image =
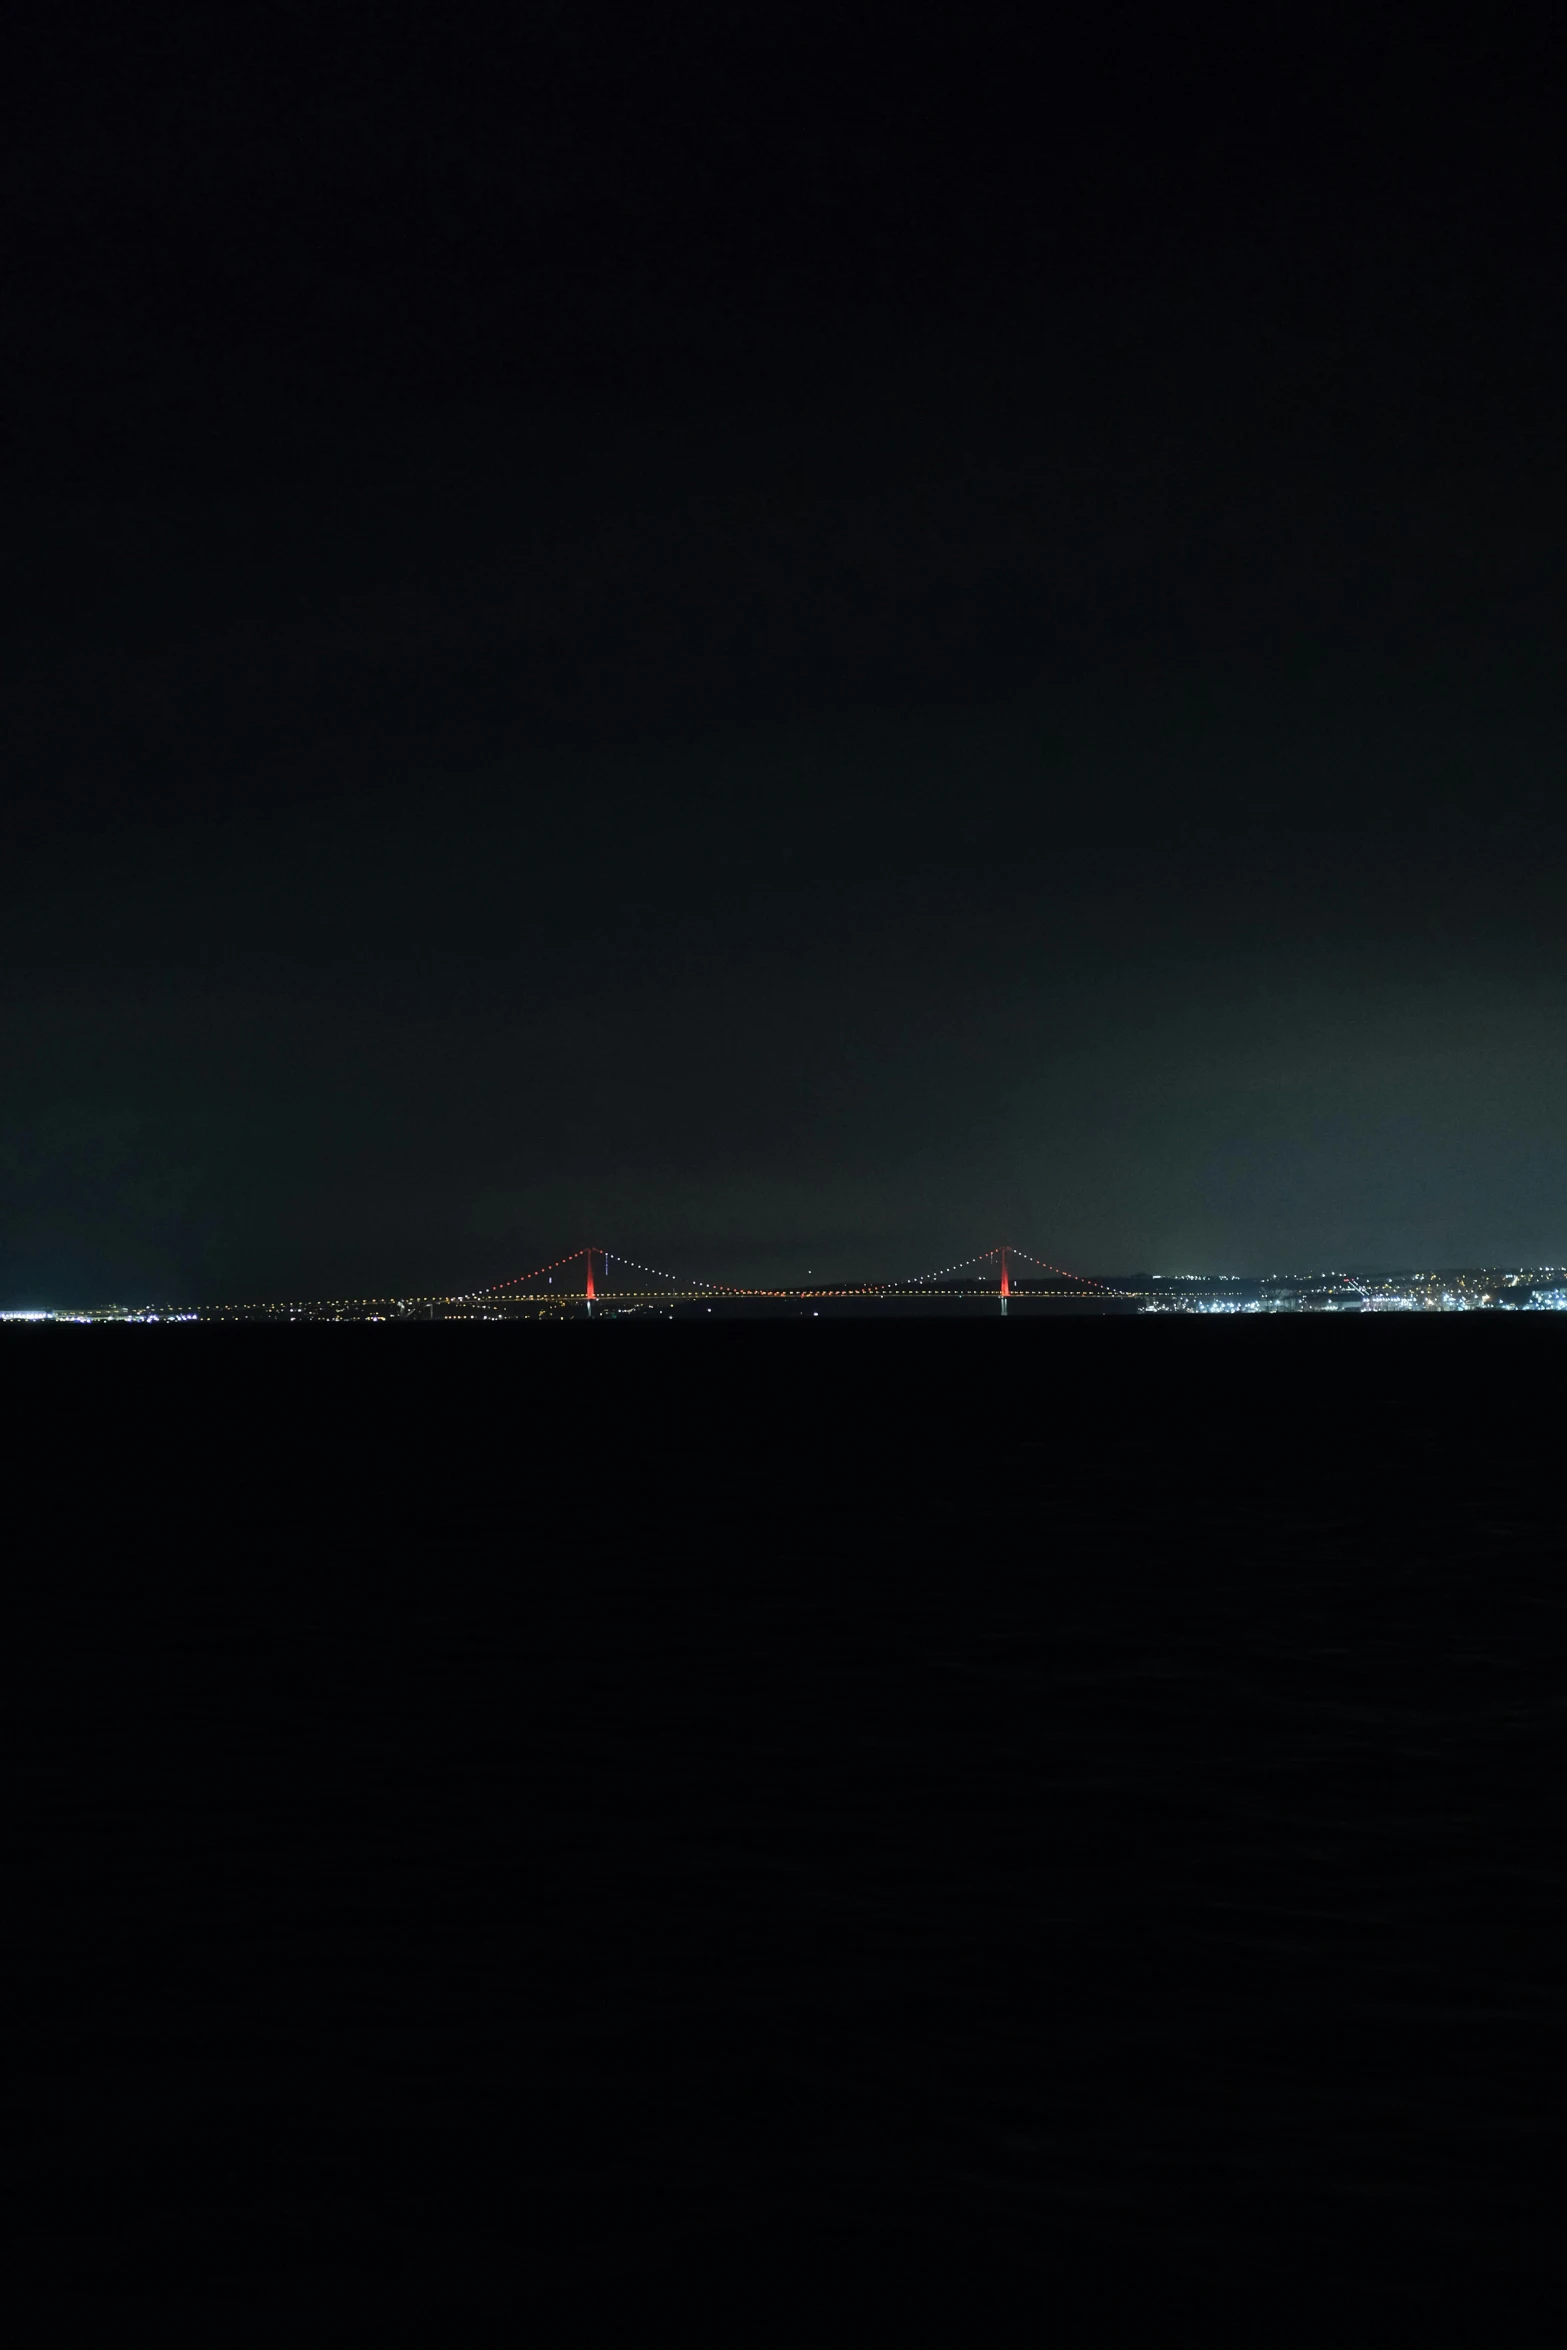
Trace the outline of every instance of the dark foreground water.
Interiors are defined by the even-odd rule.
[[[1214,2331],[1546,2334],[1567,2312],[1559,2179],[1567,1912],[1567,1517],[1558,1452],[1567,1327],[1477,1316],[1453,1321],[703,1328],[33,1329],[5,1332],[5,1740],[22,1807],[7,1866],[4,2273],[18,2341],[448,2345],[652,2334],[716,2341],[1212,2339]]]

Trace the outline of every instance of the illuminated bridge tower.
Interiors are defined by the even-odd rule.
[[[1003,1319],[1008,1314],[1009,1282],[1006,1247],[1003,1245],[1000,1252],[1000,1308]]]
[[[592,1247],[586,1250],[586,1309],[589,1319],[591,1316],[595,1293],[592,1264]]]

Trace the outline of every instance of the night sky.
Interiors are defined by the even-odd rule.
[[[922,1272],[1004,1237],[1084,1271],[1558,1262],[1567,1257],[1564,302],[1558,88],[1543,54],[1427,41],[1411,10],[1141,16],[854,7],[450,10],[311,4],[154,14],[31,3],[3,140],[4,943],[0,1006],[0,1303],[199,1301],[471,1287],[591,1241],[676,1271],[743,1281]]]

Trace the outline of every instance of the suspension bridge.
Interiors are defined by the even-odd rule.
[[[1131,1304],[1137,1294],[1052,1264],[1007,1241],[932,1271],[888,1281],[790,1286],[750,1286],[691,1278],[645,1264],[593,1243],[523,1273],[473,1290],[416,1295],[259,1301],[200,1309],[200,1319],[449,1320],[600,1319],[726,1311],[774,1315],[931,1308],[1007,1312],[1012,1309]]]

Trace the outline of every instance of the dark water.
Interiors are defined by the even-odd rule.
[[[0,1358],[7,1426],[6,1743],[22,1806],[8,1872],[5,2270],[25,2341],[450,2344],[666,2328],[713,2340],[1117,2338],[1129,2322],[1199,2341],[1219,2326],[1546,2329],[1565,2313],[1559,2169],[1567,1895],[1567,1529],[1557,1449],[1567,1329],[1480,1317],[1439,1322],[780,1328],[9,1331]]]

